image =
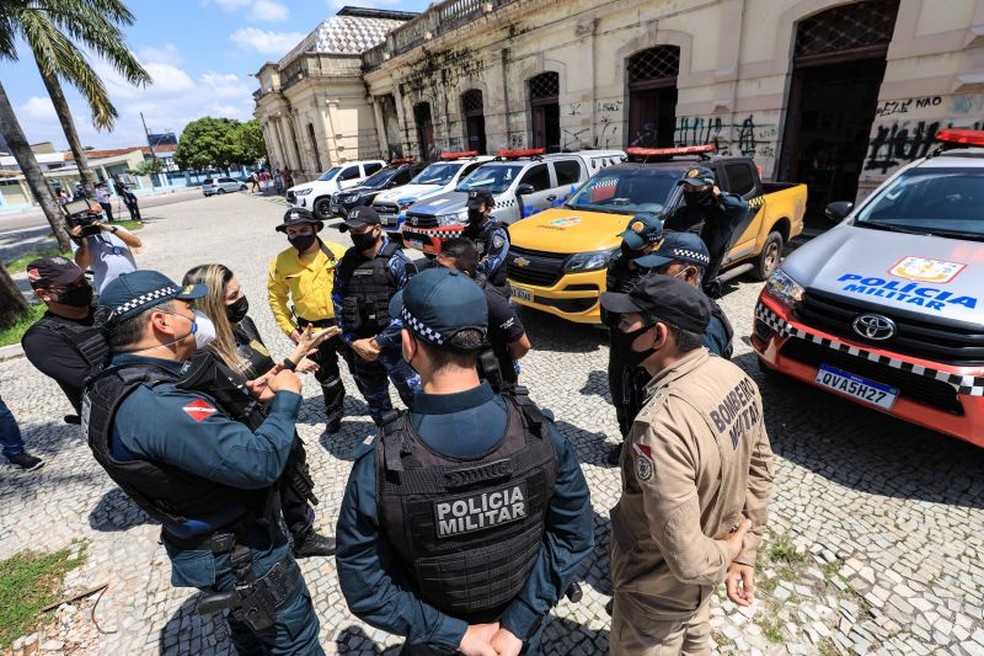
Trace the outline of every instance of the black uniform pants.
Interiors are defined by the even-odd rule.
[[[623,362],[614,356],[615,349],[613,344],[610,350],[608,373],[610,392],[615,409],[619,427],[623,440],[627,437],[635,418],[644,405],[645,399],[644,389],[650,378],[644,370],[629,367]]]
[[[710,257],[710,261],[705,271],[703,278],[704,285],[711,284],[717,277],[724,259],[727,254],[732,235],[732,228],[728,226],[717,226],[713,221],[709,221],[704,224],[700,234],[708,249]]]
[[[296,537],[304,535],[312,528],[315,514],[307,498],[300,495],[288,482],[284,481],[280,487],[277,502],[279,503],[282,516],[290,534]],[[306,454],[303,444],[295,432],[295,435],[288,458],[288,468],[296,464],[302,467],[306,460]]]
[[[326,424],[330,427],[341,422],[343,414],[343,405],[345,394],[345,389],[340,374],[338,361],[340,353],[344,358],[347,348],[344,341],[339,335],[322,343],[312,358],[320,366],[315,376],[322,388],[324,405],[326,410]],[[319,328],[326,328],[335,325],[335,321],[331,319],[311,321],[298,317],[298,329],[302,330],[309,324]]]
[[[131,220],[141,221],[141,217],[138,205],[136,201],[133,201],[126,204]]]

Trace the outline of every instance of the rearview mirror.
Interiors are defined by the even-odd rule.
[[[837,201],[827,204],[825,211],[825,216],[832,222],[837,223],[844,219],[853,210],[854,204],[850,201]]]
[[[533,185],[528,183],[523,183],[518,186],[517,190],[517,194],[522,195],[527,195],[535,193],[535,189]]]

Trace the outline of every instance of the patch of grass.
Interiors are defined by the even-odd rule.
[[[789,539],[785,537],[778,537],[767,546],[766,555],[770,562],[779,563],[783,563],[791,565],[804,563],[807,559],[805,555],[796,551],[795,547]]]
[[[825,579],[830,580],[837,576],[842,563],[842,561],[838,559],[823,565],[821,569]]]
[[[130,220],[129,219],[125,220],[115,221],[114,224],[126,229],[132,231],[138,230],[143,228],[145,224],[140,221]]]
[[[771,642],[777,644],[782,644],[784,641],[780,622],[773,617],[767,616],[763,614],[759,614],[755,621],[757,625],[761,628],[766,638]]]
[[[56,245],[52,247],[43,248],[30,251],[20,256],[15,259],[4,262],[6,268],[11,274],[18,273],[24,270],[28,263],[40,257],[51,257],[60,255],[69,259],[73,258],[71,250],[62,252]]]
[[[84,557],[72,559],[72,548],[50,553],[24,551],[0,563],[0,649],[6,648],[18,637],[32,632],[41,623],[40,610],[59,599],[65,574],[84,563]]]
[[[19,343],[21,338],[28,328],[32,325],[44,314],[46,307],[43,303],[36,303],[34,304],[29,304],[29,309],[27,313],[11,326],[4,329],[0,329],[0,347]]]

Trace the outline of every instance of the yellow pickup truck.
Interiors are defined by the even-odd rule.
[[[690,148],[649,150],[661,161],[627,162],[604,169],[587,181],[563,206],[539,213],[509,226],[511,246],[506,260],[513,298],[517,303],[579,323],[601,323],[599,293],[605,290],[607,264],[616,253],[622,240],[617,235],[625,229],[629,217],[649,213],[661,216],[673,211],[682,201],[678,180],[690,169],[697,165],[714,169],[720,190],[737,194],[747,200],[751,208],[743,222],[735,229],[732,243],[717,280],[719,284],[750,271],[756,279],[767,280],[779,263],[784,244],[802,232],[807,193],[805,184],[763,183],[751,158],[692,156],[703,148]]]

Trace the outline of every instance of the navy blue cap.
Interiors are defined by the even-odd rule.
[[[648,273],[643,276],[625,293],[603,292],[600,299],[602,307],[609,312],[620,314],[636,313],[647,315],[651,322],[655,318],[682,329],[699,334],[704,332],[710,320],[711,312],[711,303],[703,291],[683,280],[662,274]]]
[[[477,188],[469,191],[467,203],[467,209],[479,209],[483,204],[488,208],[492,208],[495,203],[493,194],[488,188]]]
[[[639,251],[647,244],[658,241],[663,237],[663,221],[652,214],[642,214],[630,220],[625,230],[618,234],[630,249]]]
[[[410,279],[403,290],[394,295],[389,306],[391,317],[401,317],[404,327],[420,339],[435,346],[442,346],[449,339],[463,329],[478,329],[484,336],[487,332],[488,316],[488,306],[485,294],[479,285],[466,274],[452,269],[437,267],[424,270]]]
[[[677,183],[679,185],[686,185],[692,187],[703,187],[708,185],[712,186],[716,184],[716,176],[713,170],[706,167],[698,166],[687,171],[684,175]]]
[[[706,269],[710,262],[709,251],[700,236],[694,233],[686,232],[672,232],[667,234],[661,244],[649,254],[635,259],[634,263],[642,268],[651,269],[661,267],[676,261],[695,265],[702,269]]]
[[[345,221],[335,227],[342,232],[354,229],[360,229],[368,226],[381,224],[379,216],[375,209],[370,206],[357,206],[349,211]]]
[[[204,284],[195,284],[182,287],[161,273],[150,270],[140,270],[122,274],[105,286],[99,297],[99,304],[111,310],[109,321],[117,322],[131,318],[148,309],[170,300],[191,300],[200,298],[208,293],[208,287]]]

